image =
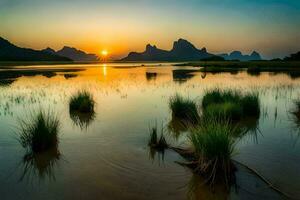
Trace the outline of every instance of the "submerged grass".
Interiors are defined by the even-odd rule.
[[[47,113],[41,110],[34,114],[26,121],[24,120],[20,121],[19,134],[19,140],[22,146],[30,150],[31,152],[36,153],[47,151],[47,150],[52,148],[57,147],[58,143],[59,121],[57,117],[54,113],[49,111]]]
[[[181,96],[177,94],[169,99],[169,107],[172,111],[172,115],[177,118],[180,119],[192,122],[193,123],[197,122],[199,119],[199,117],[197,107],[195,102],[188,98],[184,98]]]
[[[220,122],[219,120],[209,119],[198,126],[194,128],[189,136],[189,139],[193,147],[194,151],[195,160],[197,164],[195,170],[201,174],[207,176],[209,182],[215,182],[216,178],[220,178],[228,184],[232,179],[234,174],[234,167],[232,163],[231,158],[234,152],[235,142],[232,136],[235,132],[235,128],[227,121]]]
[[[94,102],[92,94],[87,91],[83,90],[84,91],[79,91],[78,93],[73,95],[70,99],[69,106],[70,111],[76,111],[80,112],[85,113],[93,112],[94,110],[94,106],[95,102]]]

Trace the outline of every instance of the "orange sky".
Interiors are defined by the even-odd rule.
[[[299,45],[296,41],[300,41],[300,1],[289,0],[265,1],[259,0],[254,2],[226,0],[222,3],[218,1],[190,0],[191,1],[169,0],[162,1],[130,0],[126,1],[116,0],[109,1],[95,0],[84,1],[80,0],[67,1],[59,0],[46,1],[28,0],[1,0],[0,7],[0,36],[1,36],[20,46],[41,49],[48,47],[58,50],[64,46],[71,46],[92,53],[98,53],[105,48],[113,58],[119,58],[126,55],[130,51],[143,51],[147,43],[156,44],[159,48],[171,49],[173,41],[179,38],[185,38],[199,48],[206,47],[209,52],[216,53],[229,52],[235,50],[240,50],[244,53],[249,53],[254,50],[259,51],[265,58],[276,57],[281,57],[299,50]]]

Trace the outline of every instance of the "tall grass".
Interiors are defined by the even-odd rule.
[[[238,120],[245,117],[254,117],[252,116],[258,117],[260,114],[260,106],[259,99],[258,95],[253,93],[244,95],[242,95],[240,91],[234,90],[221,90],[217,88],[206,92],[203,98],[202,103],[203,112],[204,116],[208,113],[212,114],[214,116],[218,116],[222,118],[233,120]]]
[[[94,105],[95,103],[92,94],[86,91],[79,91],[78,93],[73,95],[70,99],[69,106],[70,111],[76,111],[80,112],[85,113],[93,112],[94,110]]]
[[[195,102],[188,98],[184,98],[181,96],[177,94],[169,99],[169,107],[172,111],[172,115],[178,119],[186,120],[195,123],[193,122],[197,122],[199,119],[199,117],[197,107]]]
[[[207,176],[209,181],[213,183],[217,177],[222,178],[228,184],[233,175],[233,165],[231,159],[232,155],[234,151],[235,144],[234,140],[232,136],[235,132],[235,128],[227,121],[220,122],[219,120],[210,119],[202,123],[198,126],[194,128],[189,136],[189,139],[193,147],[195,156],[195,160],[197,161],[197,165],[196,170],[202,174]]]
[[[243,97],[241,100],[241,104],[243,108],[243,113],[248,116],[259,116],[260,114],[260,105],[259,98],[258,94],[251,93],[253,94],[248,94],[244,96]]]
[[[22,146],[30,150],[35,153],[42,152],[54,147],[57,147],[58,143],[58,137],[59,127],[60,123],[57,117],[54,113],[49,111],[47,112],[40,110],[35,114],[31,114],[33,115],[27,120],[20,121],[19,128],[19,140]]]

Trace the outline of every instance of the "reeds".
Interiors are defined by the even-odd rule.
[[[216,116],[222,118],[232,120],[239,120],[246,117],[258,117],[260,114],[260,106],[259,99],[258,95],[253,93],[244,95],[240,92],[236,90],[221,90],[217,88],[206,92],[204,96],[202,101],[202,105],[204,117],[209,115]]]
[[[194,101],[188,98],[185,98],[177,94],[169,99],[169,108],[171,109],[173,117],[174,117],[178,119],[185,120],[193,123],[198,122],[199,118],[198,111],[196,104]]]
[[[87,113],[95,111],[94,110],[94,105],[95,103],[92,94],[87,91],[83,90],[84,91],[80,91],[72,96],[71,97],[69,103],[69,107],[70,111],[75,111],[83,113]]]
[[[228,184],[233,175],[233,170],[234,168],[231,159],[234,151],[235,143],[232,135],[234,135],[236,130],[231,124],[227,121],[220,122],[219,120],[210,119],[202,123],[198,126],[194,128],[189,136],[189,139],[192,145],[194,152],[195,160],[197,164],[195,170],[201,174],[207,176],[209,182],[215,182],[216,178],[222,178]]]
[[[33,114],[28,120],[24,120],[20,121],[19,128],[19,141],[23,147],[29,149],[32,153],[37,153],[46,151],[51,148],[57,147],[58,143],[58,139],[59,125],[60,125],[59,120],[55,114],[49,111],[47,112],[40,110],[37,113]]]

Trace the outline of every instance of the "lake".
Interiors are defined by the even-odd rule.
[[[17,67],[12,70],[0,70],[0,187],[1,199],[134,199],[284,199],[285,196],[275,191],[248,169],[238,162],[242,163],[257,171],[275,186],[288,195],[300,199],[300,194],[300,128],[300,123],[293,114],[295,107],[295,100],[300,99],[300,78],[284,73],[271,73],[249,74],[244,71],[236,73],[201,73],[194,67],[175,67],[168,63],[134,64],[88,64],[35,66]],[[222,186],[212,189],[207,185],[203,184],[204,180],[176,162],[185,160],[173,150],[167,150],[163,153],[151,152],[148,147],[149,128],[155,124],[164,130],[167,141],[174,146],[182,147],[189,145],[187,138],[188,131],[173,122],[168,102],[170,98],[177,93],[195,100],[201,111],[201,102],[204,92],[215,87],[223,89],[237,89],[242,92],[255,92],[259,94],[261,114],[259,118],[248,132],[238,139],[234,158],[237,162],[236,183],[228,193]],[[17,133],[20,121],[28,118],[34,112],[40,109],[56,113],[60,121],[59,144],[57,152],[29,161],[23,158],[27,151],[19,144]],[[69,113],[69,102],[70,96],[80,90],[87,90],[93,94],[96,103],[94,115],[78,119]]]

